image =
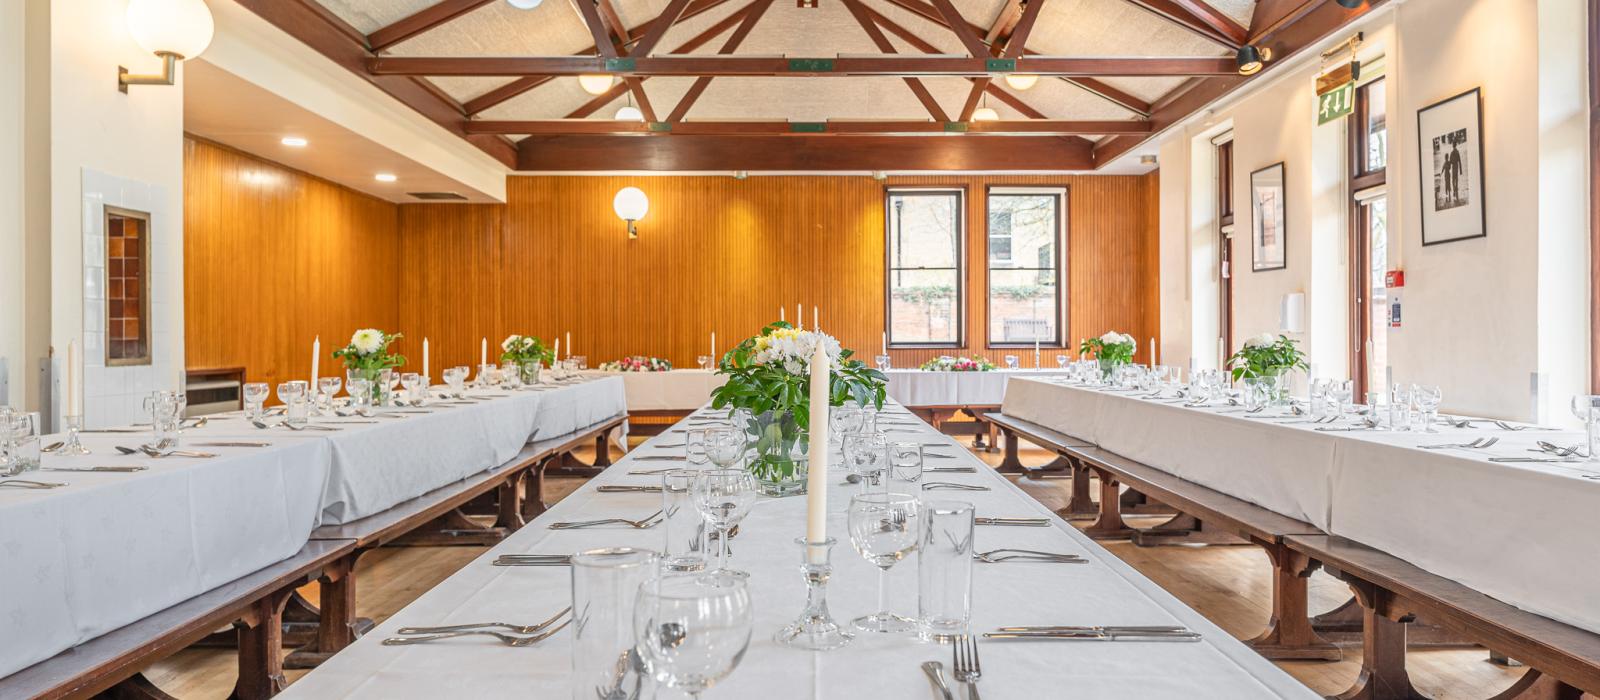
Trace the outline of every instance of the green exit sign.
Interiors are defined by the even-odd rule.
[[[1355,82],[1345,82],[1339,87],[1319,95],[1317,99],[1317,110],[1318,124],[1322,125],[1352,113],[1354,106]]]

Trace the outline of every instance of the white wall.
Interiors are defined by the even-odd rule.
[[[23,3],[0,3],[0,361],[5,364],[0,370],[0,405],[24,405],[21,369],[25,366],[25,266],[24,226],[26,218],[23,203],[24,173],[25,45],[26,12]]]
[[[1585,160],[1582,3],[1563,0],[1411,0],[1392,4],[1329,39],[1332,44],[1361,29],[1367,33],[1362,59],[1385,56],[1389,113],[1390,268],[1405,268],[1404,326],[1389,333],[1389,358],[1396,381],[1440,384],[1448,410],[1511,418],[1559,420],[1556,409],[1586,384],[1587,332],[1587,235],[1584,213]],[[1172,131],[1166,138],[1194,150],[1206,132],[1224,119],[1234,121],[1236,167],[1235,338],[1277,329],[1280,300],[1286,292],[1306,292],[1308,328],[1302,340],[1320,376],[1348,374],[1348,200],[1343,123],[1315,126],[1313,80],[1319,69],[1313,57],[1270,73],[1244,94],[1219,105],[1214,114]],[[1483,89],[1488,238],[1422,247],[1416,135],[1417,109],[1476,86]],[[1250,273],[1249,172],[1280,160],[1287,162],[1288,269]],[[1185,308],[1196,325],[1215,315],[1214,302],[1174,299],[1163,285],[1163,317]],[[1163,192],[1162,245],[1181,247],[1196,231],[1172,228],[1168,208],[1183,205]],[[1207,185],[1192,174],[1187,190],[1205,192]],[[1535,402],[1535,375],[1545,387]]]

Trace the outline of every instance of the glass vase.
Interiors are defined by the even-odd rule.
[[[392,369],[386,369],[354,367],[347,369],[347,381],[355,379],[362,379],[368,382],[371,399],[371,405],[377,407],[390,406],[391,384]]]
[[[1122,361],[1104,358],[1098,359],[1102,382],[1110,382],[1113,378],[1117,369],[1124,364]]]
[[[802,493],[805,487],[809,441],[808,431],[800,427],[791,411],[770,411],[757,414],[746,411],[735,411],[731,416],[735,426],[745,431],[752,452],[746,462],[746,470],[755,478],[758,492],[765,496],[779,497]]]
[[[542,362],[538,360],[531,360],[520,363],[520,370],[521,380],[524,385],[537,385],[540,381],[541,375],[543,368]]]

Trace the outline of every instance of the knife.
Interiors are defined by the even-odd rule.
[[[1049,526],[1049,520],[1045,518],[1021,518],[989,517],[976,517],[974,521],[976,525],[1017,526]]]

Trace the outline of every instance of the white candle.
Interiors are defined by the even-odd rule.
[[[887,333],[883,331],[881,342],[881,354],[887,355]]]
[[[813,309],[813,331],[820,329],[818,308],[814,304]]]
[[[1218,369],[1224,368],[1226,357],[1224,338],[1220,337],[1219,336],[1217,344]]]
[[[818,343],[811,362],[809,442],[807,488],[807,512],[806,537],[808,542],[819,543],[826,539],[827,491],[829,486],[828,467],[828,405],[830,370],[826,349]],[[807,555],[812,563],[822,564],[826,549],[807,547]]]
[[[797,329],[803,328],[802,304],[798,303],[796,305],[796,319],[795,324]]]
[[[425,336],[422,346],[422,373],[424,380],[431,383],[430,362],[430,346],[429,339]]]
[[[1157,347],[1154,339],[1152,336],[1149,341],[1150,365],[1153,367],[1158,364]]]
[[[486,337],[482,337],[480,345],[480,365],[487,364],[487,341]]]
[[[311,375],[311,380],[308,386],[310,391],[315,391],[318,382],[319,374],[320,352],[320,336],[316,336],[314,340],[312,352]]]
[[[561,349],[561,339],[557,337],[554,344],[552,367],[554,362],[559,361]]]
[[[1034,346],[1034,365],[1037,370],[1040,366],[1040,340],[1036,334]]]
[[[780,322],[786,321],[786,312],[784,307],[780,305]]]
[[[572,357],[572,344],[570,335],[570,331],[565,333],[565,342],[567,349],[567,357],[570,358]]]
[[[711,349],[711,363],[714,368],[717,364],[716,345],[716,334],[713,330],[710,337]]]

